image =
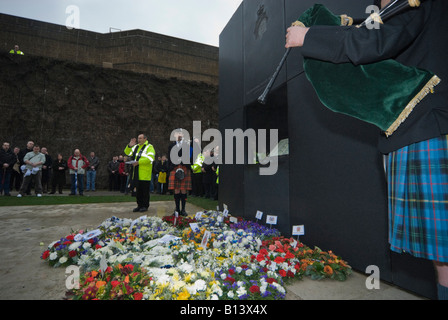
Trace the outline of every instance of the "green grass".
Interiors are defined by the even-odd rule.
[[[101,203],[111,203],[136,202],[135,197],[121,195],[101,196],[45,196],[39,198],[35,196],[27,196],[20,198],[14,196],[8,197],[0,196],[0,207],[5,206],[25,206],[48,205],[78,204]],[[208,199],[193,197],[188,197],[188,202],[202,208],[209,210],[216,210],[218,203],[218,201]],[[173,201],[173,195],[155,195],[151,194],[150,201]]]

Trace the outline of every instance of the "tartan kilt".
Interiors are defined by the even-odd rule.
[[[168,190],[173,190],[178,189],[186,191],[192,189],[191,172],[186,166],[182,165],[177,165],[170,173],[168,181]],[[175,177],[175,173],[178,168],[182,168],[185,172],[185,176],[183,180],[177,180]]]
[[[391,250],[397,252],[407,252],[416,257],[441,262],[448,262],[448,135],[412,144],[389,154],[387,162],[389,223],[389,241]]]

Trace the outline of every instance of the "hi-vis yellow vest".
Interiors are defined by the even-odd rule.
[[[138,169],[139,177],[138,175],[139,180],[150,181],[152,176],[152,171],[153,163],[155,156],[155,150],[153,146],[147,141],[142,145],[138,144],[132,147],[126,146],[124,153],[129,156],[138,155],[141,149],[145,146],[145,148],[142,153],[140,159],[138,160],[139,164]]]
[[[204,157],[202,153],[199,153],[194,164],[192,165],[191,166],[193,173],[201,173],[202,171],[202,166],[204,159]]]
[[[21,51],[20,50],[16,51],[13,49],[8,53],[12,54],[23,55],[25,54]]]
[[[219,165],[216,170],[216,174],[217,178],[216,180],[216,184],[219,184]]]

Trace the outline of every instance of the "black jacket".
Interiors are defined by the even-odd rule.
[[[389,138],[382,134],[379,140],[379,150],[385,154],[410,144],[439,136],[448,133],[448,35],[448,0],[427,0],[422,2],[420,7],[410,9],[393,17],[385,22],[379,29],[373,29],[350,27],[312,26],[306,35],[304,45],[301,49],[302,56],[337,63],[351,62],[355,64],[366,64],[392,58],[404,65],[421,68],[433,72],[443,81],[435,88],[435,93],[427,96],[418,104],[411,114]]]
[[[63,175],[65,176],[65,172],[67,169],[68,168],[67,163],[66,161],[62,159],[63,160],[56,160],[53,164],[53,174],[60,175],[58,174]],[[58,169],[61,167],[65,169],[62,170]]]
[[[18,158],[20,162],[20,165],[23,165],[24,164],[23,160],[26,154],[33,151],[33,148],[30,149],[26,148],[25,149],[21,149],[18,154]]]
[[[9,167],[4,171],[11,172],[13,168],[13,167],[16,162],[16,157],[13,152],[9,149],[6,151],[2,148],[0,148],[0,170],[4,170],[3,169],[4,162],[5,163],[9,164]]]
[[[192,155],[190,151],[190,145],[186,142],[184,141],[182,142],[183,148],[180,146],[178,146],[177,142],[173,142],[169,145],[168,152],[169,168],[170,172],[175,166],[179,164],[184,165],[188,168],[190,168],[190,164],[192,163]],[[183,150],[187,150],[188,154],[188,162],[184,163],[181,159],[183,155]],[[173,153],[173,155],[177,156],[177,159],[172,159],[171,157],[171,153]]]
[[[168,172],[169,170],[169,164],[168,160],[166,160],[162,163],[161,159],[159,162],[158,160],[155,166],[155,172],[157,173],[164,172]]]
[[[216,181],[216,165],[215,163],[207,164],[208,161],[204,160],[202,167],[203,168],[205,172],[203,174],[203,183],[215,183]]]

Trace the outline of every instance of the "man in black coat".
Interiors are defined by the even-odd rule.
[[[301,47],[301,54],[305,57],[335,63],[351,63],[355,65],[364,65],[388,59],[393,59],[406,66],[427,70],[437,75],[442,81],[435,89],[434,94],[430,94],[418,103],[409,116],[389,138],[382,134],[379,139],[379,150],[388,156],[387,167],[389,190],[389,206],[391,250],[399,252],[405,251],[415,256],[433,261],[437,272],[439,299],[448,299],[448,206],[438,203],[446,203],[448,178],[448,84],[448,61],[446,57],[448,50],[447,34],[448,30],[448,0],[424,0],[419,6],[411,8],[392,17],[376,28],[366,28],[330,26],[294,27],[289,28],[286,37],[286,48]],[[392,2],[389,0],[374,1],[383,8]],[[399,195],[396,190],[401,190]]]
[[[10,196],[10,179],[12,170],[15,163],[16,159],[13,153],[10,149],[10,145],[8,142],[4,142],[0,151],[0,194],[4,192],[4,196]]]

